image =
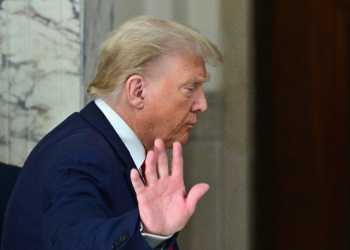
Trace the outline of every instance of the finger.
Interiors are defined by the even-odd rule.
[[[199,200],[209,189],[209,185],[205,183],[200,183],[202,184],[198,184],[193,187],[192,188],[189,193],[186,200],[187,206],[191,214],[191,216],[194,212],[196,207],[196,205]]]
[[[145,170],[145,176],[147,180],[147,184],[153,183],[158,180],[158,176],[156,168],[157,155],[156,154],[154,151],[149,151],[147,154],[145,162],[146,167]]]
[[[162,140],[160,139],[156,139],[155,142],[155,150],[158,157],[158,165],[157,163],[158,168],[158,172],[159,178],[161,178],[167,176],[168,176],[168,162],[164,144]]]
[[[173,145],[173,155],[171,171],[171,175],[177,177],[179,177],[183,179],[183,163],[182,148],[181,144],[178,142],[174,142]]]
[[[142,181],[141,180],[139,173],[136,169],[132,169],[130,175],[131,181],[136,193],[138,193],[142,191],[145,187]]]

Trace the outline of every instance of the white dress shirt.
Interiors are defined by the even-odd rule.
[[[142,176],[142,172],[140,169],[145,159],[146,154],[145,149],[143,145],[136,135],[132,130],[120,116],[106,103],[101,99],[96,99],[95,103],[105,116],[121,139],[127,148],[136,166],[141,174]],[[152,248],[156,248],[160,250],[163,249],[162,244],[173,235],[167,236],[161,236],[145,233],[141,233],[145,239],[150,245]],[[142,222],[141,226],[140,230],[142,230]]]

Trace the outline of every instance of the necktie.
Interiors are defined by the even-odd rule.
[[[144,180],[145,184],[146,184],[145,167],[146,168],[145,164],[145,160],[141,166],[142,176]]]
[[[141,166],[142,176],[146,185],[146,182],[147,184],[146,179],[145,170],[146,166],[144,161],[143,164]],[[173,246],[172,245],[169,249],[169,250],[173,250]]]

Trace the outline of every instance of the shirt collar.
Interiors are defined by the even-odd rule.
[[[137,168],[139,169],[143,163],[145,159],[145,149],[143,145],[136,135],[132,130],[120,116],[105,102],[101,99],[96,99],[95,103],[105,116],[121,139],[127,148]]]

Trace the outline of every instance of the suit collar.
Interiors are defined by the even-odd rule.
[[[128,150],[137,168],[138,168],[139,170],[145,159],[145,149],[143,145],[134,132],[124,120],[120,117],[116,111],[111,108],[108,104],[101,99],[97,99],[95,102],[96,106],[100,109],[106,118],[112,126]]]
[[[112,126],[101,111],[96,105],[94,101],[92,101],[82,109],[80,113],[86,120],[88,122],[103,135],[113,148],[116,153],[122,162],[129,168],[136,168],[135,164],[128,150]]]

